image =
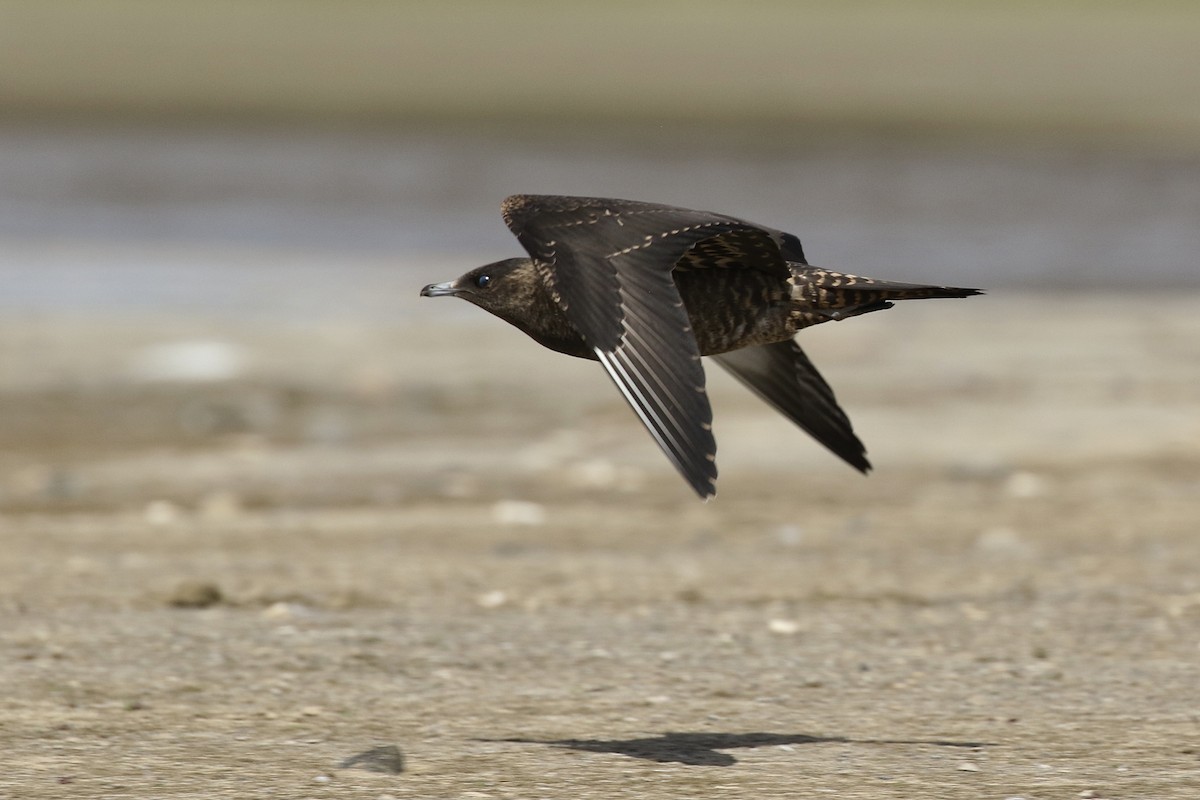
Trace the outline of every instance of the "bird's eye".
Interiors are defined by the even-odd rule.
[[[491,276],[487,274],[480,274],[475,280],[476,285],[481,288],[486,288],[490,284],[491,280]]]

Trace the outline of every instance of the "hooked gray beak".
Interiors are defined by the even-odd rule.
[[[426,285],[420,292],[420,296],[427,297],[452,296],[457,294],[453,280],[441,283]]]

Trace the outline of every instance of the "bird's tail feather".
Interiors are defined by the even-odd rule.
[[[940,286],[887,281],[841,273],[811,267],[804,270],[802,280],[798,280],[795,298],[800,304],[827,311],[829,319],[840,319],[889,308],[898,300],[945,298],[962,298],[982,294],[981,289]]]

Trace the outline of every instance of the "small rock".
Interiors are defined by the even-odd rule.
[[[773,633],[784,635],[793,635],[800,631],[800,624],[793,620],[783,619],[778,618],[768,621],[768,629]]]
[[[544,506],[533,502],[513,500],[503,500],[494,504],[492,508],[492,515],[494,520],[501,525],[526,526],[539,526],[545,524],[546,514]]]
[[[374,772],[392,774],[401,774],[404,770],[403,756],[399,748],[395,744],[376,747],[350,757],[342,761],[338,767],[345,769],[356,768]]]
[[[509,598],[505,592],[501,590],[493,590],[479,595],[476,599],[476,604],[483,608],[497,608],[506,604]]]
[[[269,620],[280,621],[294,619],[298,617],[310,616],[314,613],[311,608],[299,603],[281,601],[277,601],[265,608],[262,612],[262,616]]]
[[[157,527],[169,525],[178,522],[182,516],[182,511],[179,506],[167,500],[159,500],[149,501],[142,512],[146,522]]]
[[[215,583],[195,580],[185,580],[177,585],[168,598],[168,605],[179,608],[207,608],[221,603],[224,599],[221,591]]]
[[[979,772],[979,766],[972,762],[963,762],[958,765],[957,769],[961,771],[975,772]]]
[[[1029,499],[1044,496],[1049,491],[1049,482],[1041,476],[1027,471],[1017,471],[1010,475],[1004,483],[1004,492],[1010,497],[1021,499]]]
[[[329,775],[322,774],[315,777],[313,782],[324,784],[330,783],[332,779]]]
[[[300,711],[300,715],[311,717],[320,716],[323,712],[323,708],[315,705],[304,706]]]

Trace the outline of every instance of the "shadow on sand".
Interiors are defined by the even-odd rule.
[[[941,740],[917,740],[855,739],[838,736],[815,736],[802,734],[746,733],[705,733],[669,732],[659,736],[620,740],[578,739],[544,740],[522,738],[488,739],[482,741],[539,744],[590,752],[613,753],[663,763],[673,762],[699,766],[730,766],[738,762],[735,757],[720,751],[730,749],[829,743],[842,743],[876,745],[929,745],[962,748],[986,747],[988,743]]]

